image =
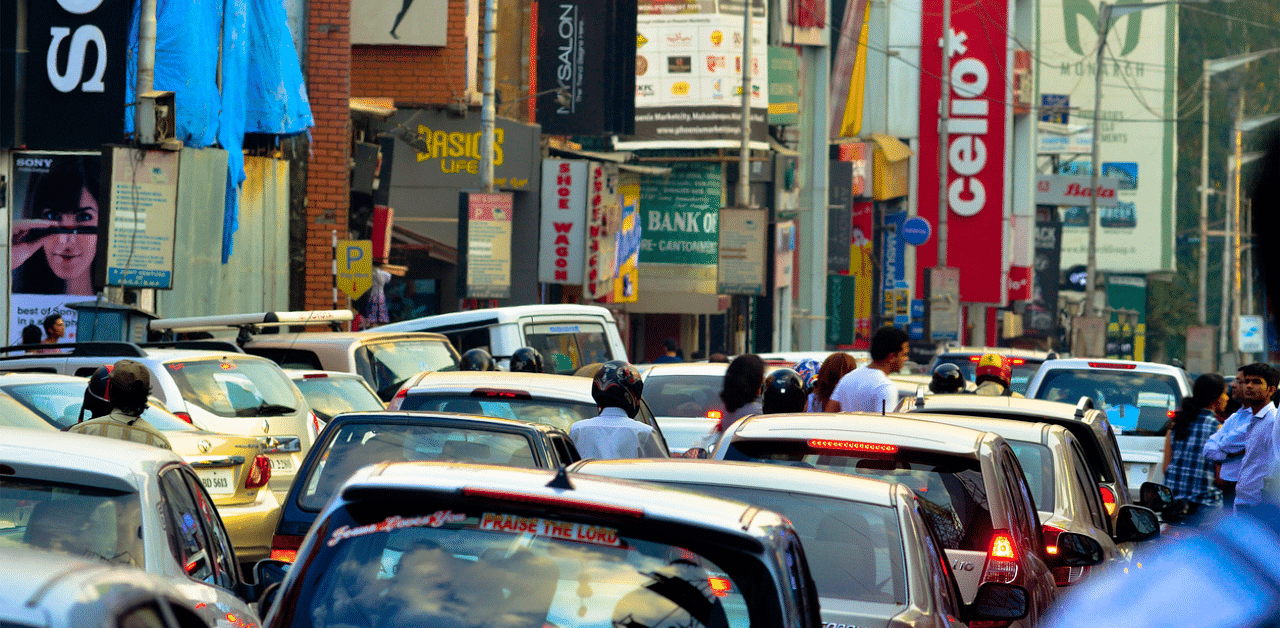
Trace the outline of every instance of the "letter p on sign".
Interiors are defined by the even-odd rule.
[[[338,242],[335,254],[337,261],[337,274],[335,279],[338,289],[353,299],[358,298],[372,287],[372,242],[368,240],[351,241],[344,240]]]

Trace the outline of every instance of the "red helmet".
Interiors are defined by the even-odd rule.
[[[1011,362],[1008,357],[995,353],[987,353],[982,355],[975,369],[975,382],[982,383],[984,375],[997,380],[1006,388],[1010,386],[1012,373]]]

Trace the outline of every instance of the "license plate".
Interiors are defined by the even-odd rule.
[[[293,462],[292,457],[270,457],[272,471],[288,471],[293,469]]]
[[[201,469],[197,473],[203,485],[210,494],[231,494],[235,492],[234,473],[234,468],[228,468],[224,469]]]

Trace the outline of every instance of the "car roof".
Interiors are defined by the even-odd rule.
[[[1014,440],[1041,443],[1046,431],[1060,431],[1067,432],[1066,428],[1057,424],[965,415],[918,414],[922,419],[984,431],[998,434],[1007,440]]]
[[[419,329],[424,326],[436,327],[492,320],[501,323],[509,323],[526,316],[572,316],[595,315],[602,316],[611,321],[614,317],[605,307],[568,304],[544,304],[542,305],[527,305],[460,311],[407,320],[380,326],[377,330],[393,331]]]
[[[119,488],[137,489],[146,477],[153,475],[161,466],[183,461],[178,455],[168,449],[111,438],[73,433],[57,433],[17,428],[0,428],[0,450],[6,463],[47,469],[50,480],[55,476],[75,483],[77,478],[97,477]]]
[[[436,371],[420,373],[409,388],[407,394],[434,392],[468,393],[478,388],[508,389],[526,392],[536,398],[560,399],[596,403],[590,394],[591,378],[564,375],[525,373],[515,373],[500,371]]]
[[[651,376],[658,375],[723,375],[727,368],[729,363],[693,362],[677,362],[673,363],[664,363],[648,365],[641,371],[642,379],[646,379]]]
[[[511,419],[433,411],[429,412],[413,411],[371,411],[367,412],[348,412],[335,416],[327,425],[341,424],[354,422],[371,423],[384,422],[393,423],[421,422],[423,424],[442,425],[455,425],[461,428],[480,430],[521,430],[531,432],[555,433],[564,431],[553,426]]]
[[[1140,372],[1159,373],[1178,375],[1184,370],[1171,365],[1153,362],[1114,359],[1106,358],[1061,358],[1054,360],[1049,360],[1042,364],[1042,368],[1046,371],[1050,369],[1078,369],[1120,372],[1127,370]],[[1091,366],[1090,363],[1097,364],[1132,365],[1132,369],[1119,369]]]
[[[975,430],[931,422],[921,417],[872,413],[798,413],[784,414],[753,415],[739,421],[732,430],[731,439],[802,439],[815,438],[836,439],[844,437],[870,439],[905,447],[925,449],[956,455],[975,455],[986,438],[986,433]]]
[[[77,575],[82,576],[89,572],[111,570],[111,565],[99,559],[91,559],[58,552],[40,550],[27,546],[0,546],[0,562],[6,566],[0,570],[0,607],[15,608],[25,606],[32,602],[38,604],[39,599],[60,580]]]
[[[764,533],[761,528],[770,529],[786,521],[781,515],[738,502],[643,484],[581,474],[566,474],[572,489],[548,487],[558,472],[548,470],[433,462],[394,462],[364,467],[348,480],[340,492],[346,500],[362,489],[388,488],[461,494],[464,489],[512,493],[514,502],[520,501],[520,495],[529,495],[561,501],[557,509],[569,509],[573,500],[610,507],[643,510],[645,519],[715,529],[721,533],[741,537],[759,537]]]
[[[836,351],[813,351],[791,352],[771,352],[757,354],[761,359],[767,362],[789,362],[796,363],[804,359],[814,359],[821,363],[827,357],[834,353],[846,353],[856,358],[861,364],[871,362],[870,352],[866,350],[840,350]]]
[[[339,332],[306,332],[282,334],[258,334],[245,347],[287,347],[295,345],[330,345],[341,346],[359,344],[368,344],[398,340],[427,340],[449,342],[444,335],[432,332],[385,332],[375,331]]]
[[[1048,418],[1059,420],[1072,420],[1095,426],[1105,424],[1107,419],[1106,414],[1093,408],[1091,400],[1088,410],[1077,416],[1077,406],[1063,402],[1008,396],[989,396],[966,394],[925,395],[923,412],[935,411],[948,412],[962,411],[967,412],[980,412],[984,410],[991,410],[1007,415]],[[912,414],[916,412],[913,405]]]
[[[571,472],[634,480],[745,487],[763,490],[785,490],[789,492],[862,502],[884,506],[893,506],[894,484],[886,481],[821,470],[771,464],[673,458],[669,459],[606,460],[583,460],[569,467]]]
[[[102,621],[110,618],[102,606],[123,610],[152,600],[156,597],[165,597],[172,603],[190,609],[190,601],[167,580],[130,566],[115,565],[99,560],[24,546],[0,547],[0,595],[0,609],[5,609],[3,619],[16,619],[19,625],[44,625],[52,617],[54,626],[62,626],[63,612],[85,619],[84,625],[93,625],[92,614],[102,614]]]
[[[82,384],[87,383],[87,378],[69,375],[41,372],[18,372],[0,372],[0,388],[10,385],[34,384],[56,382],[72,382]]]
[[[360,380],[363,381],[363,377],[358,374],[340,371],[334,371],[311,369],[305,369],[283,368],[283,370],[290,379],[297,380],[323,377]]]
[[[937,357],[952,355],[978,355],[986,353],[995,353],[1011,357],[1020,357],[1044,360],[1048,358],[1050,352],[1038,350],[1004,347],[955,346],[941,348],[937,353]]]

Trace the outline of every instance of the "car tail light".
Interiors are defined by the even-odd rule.
[[[1012,366],[1018,366],[1026,364],[1026,360],[1022,358],[1008,358]]]
[[[388,410],[399,410],[407,394],[408,386],[403,386],[388,404]]]
[[[1117,505],[1115,493],[1110,487],[1104,486],[1100,486],[1099,489],[1100,494],[1105,510],[1109,516],[1114,516],[1117,510]]]
[[[186,412],[174,412],[173,414],[185,422],[189,424],[193,424],[190,414]]]
[[[999,530],[993,534],[981,582],[993,582],[1011,584],[1017,579],[1019,567],[1017,550],[1012,537],[1007,531]]]
[[[325,373],[311,373],[309,374],[304,374],[302,379],[310,379],[327,378],[329,374]]]
[[[1042,526],[1046,554],[1051,555],[1058,555],[1058,550],[1056,543],[1057,537],[1066,530],[1046,524]]]
[[[469,394],[473,397],[513,399],[529,400],[533,397],[525,391],[500,389],[482,388],[477,388]]]
[[[261,487],[265,485],[270,481],[271,475],[271,466],[270,461],[265,455],[257,455],[253,460],[245,485],[245,489],[253,489]]]
[[[884,444],[863,442],[820,439],[809,439],[808,446],[813,449],[848,451],[854,451],[868,453],[893,454],[898,451],[898,447],[890,444]]]
[[[1130,364],[1106,362],[1089,362],[1088,365],[1091,368],[1099,368],[1118,369],[1131,370],[1136,368],[1136,364]]]
[[[325,425],[314,412],[309,412],[309,416],[311,420],[311,424],[313,429],[313,437],[317,435],[321,432]]]
[[[711,419],[719,420],[723,419],[723,411],[711,409],[706,412],[706,418]]]
[[[586,500],[540,495],[534,495],[503,490],[472,488],[462,488],[463,497],[472,497],[548,507],[565,507],[598,513],[639,518],[644,518],[644,509],[618,506]]]
[[[1176,415],[1176,411],[1174,410],[1168,410],[1166,414],[1169,419],[1173,419]]]
[[[294,562],[304,537],[300,535],[289,535],[275,534],[272,539],[272,544],[270,558],[287,562]]]
[[[732,590],[731,582],[726,578],[712,576],[708,578],[711,591],[715,596],[720,598],[727,597]]]

